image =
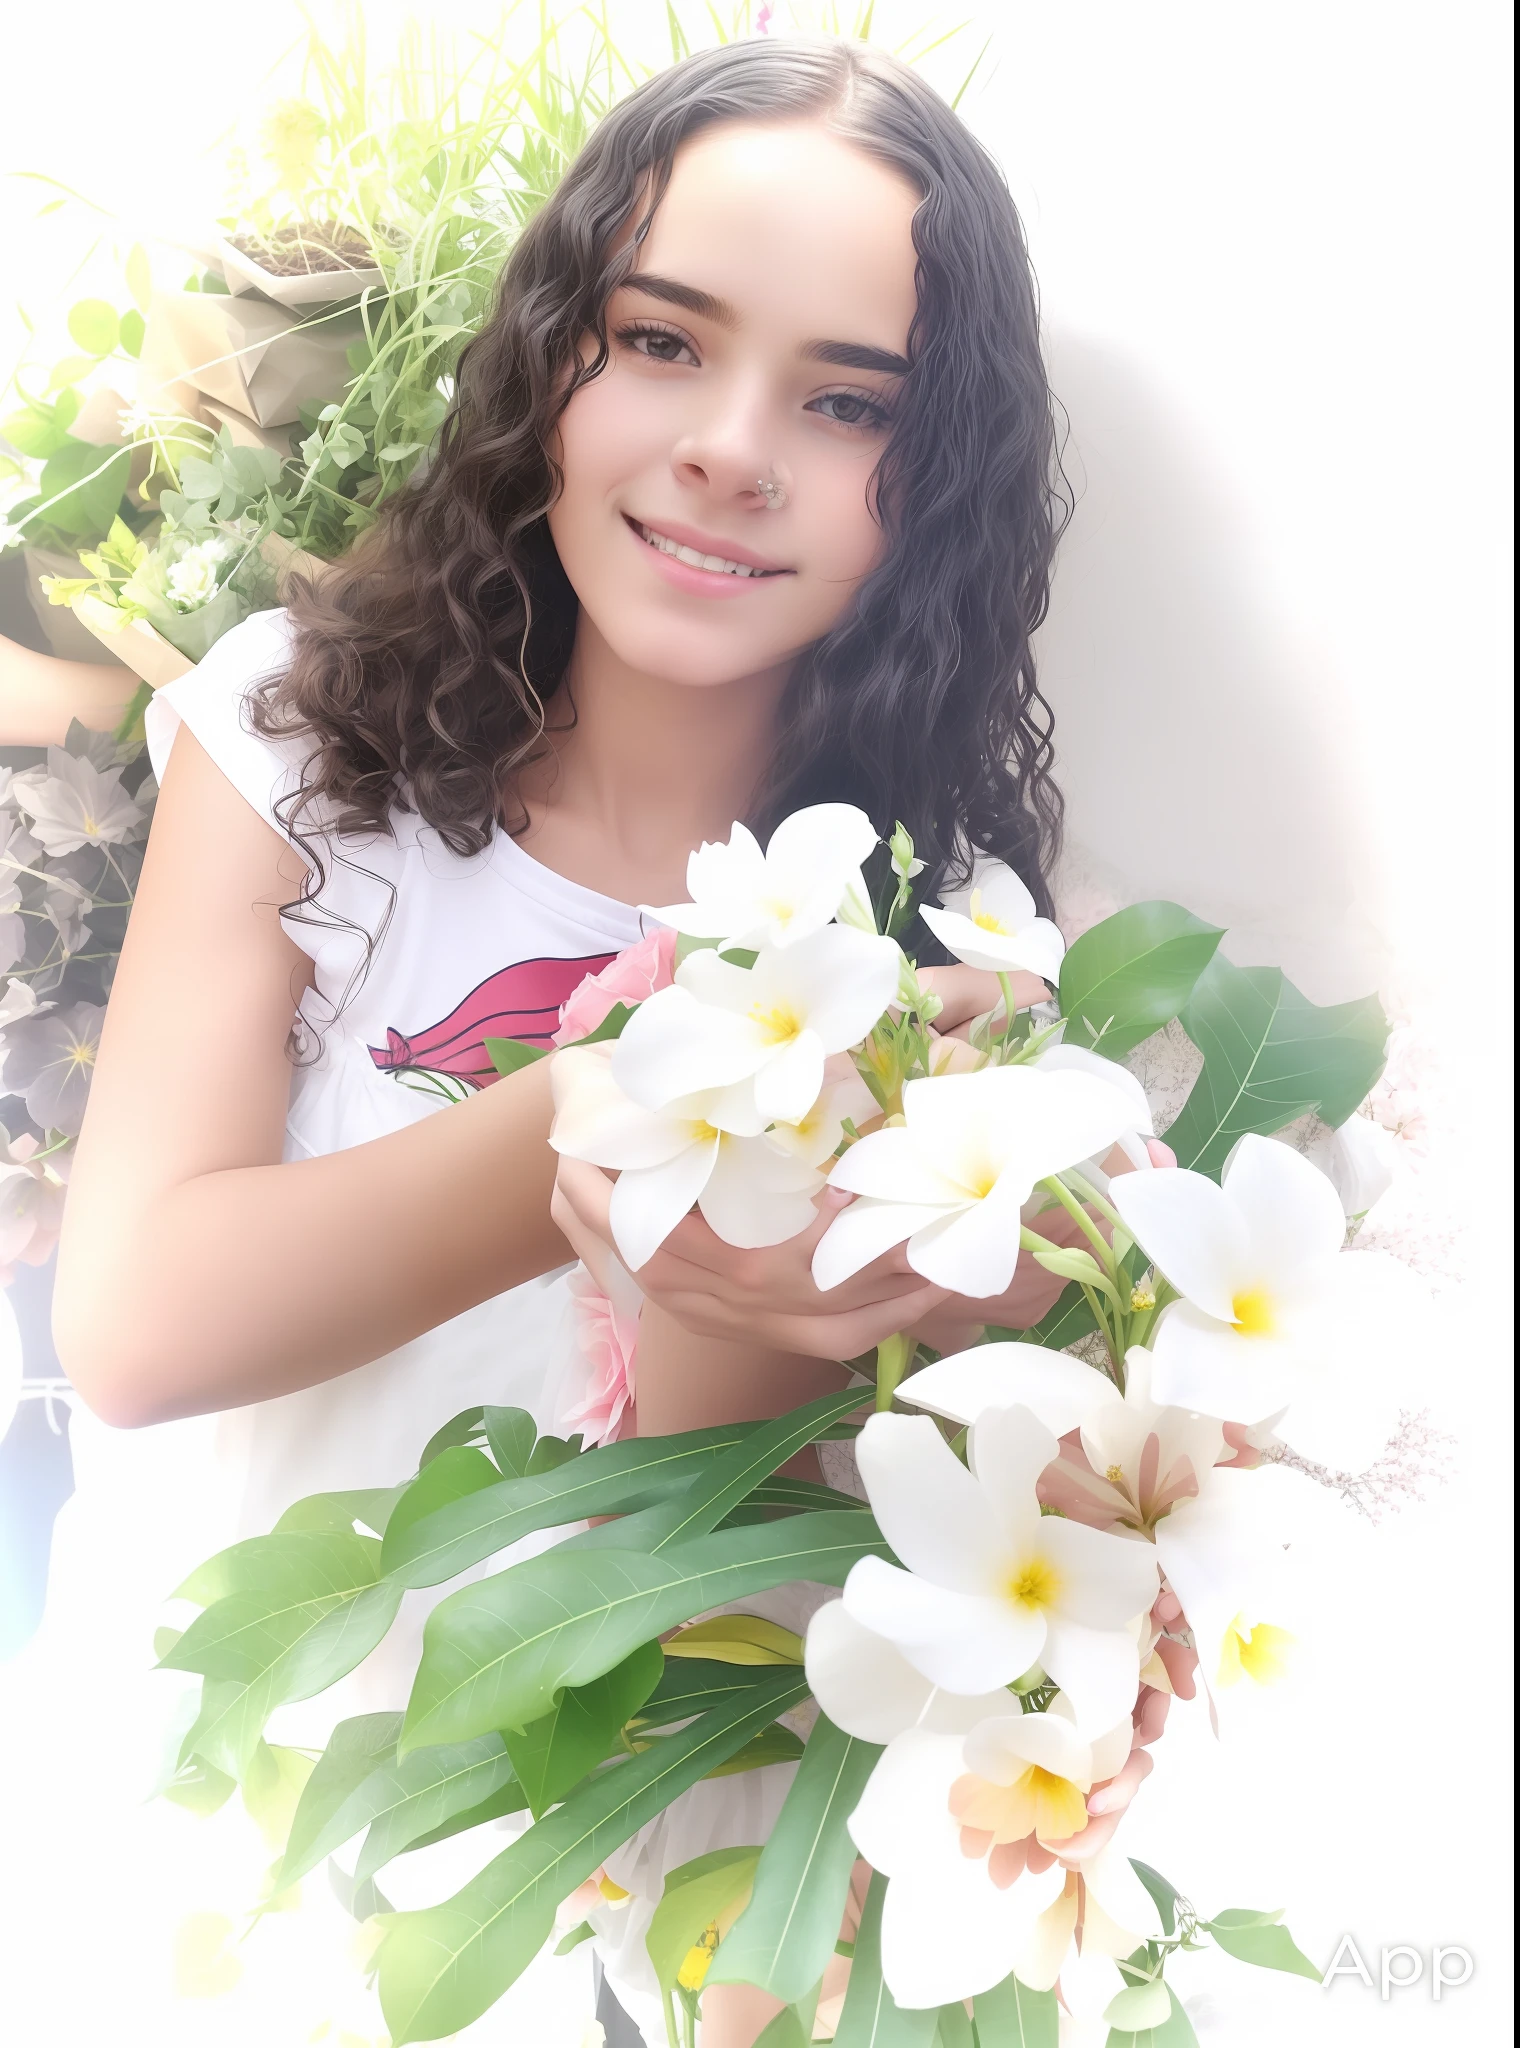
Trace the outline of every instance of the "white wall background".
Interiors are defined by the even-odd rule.
[[[1347,1929],[1364,1945],[1464,1943],[1478,1959],[1474,1983],[1436,2006],[1423,1987],[1385,2002],[1349,1983],[1328,1994],[1230,1966],[1213,2043],[1469,2043],[1503,2037],[1511,1987],[1504,1881],[1508,1623],[1498,1603],[1511,1530],[1507,1427],[1507,1148],[1494,1146],[1512,1097],[1507,976],[1508,24],[1491,0],[1234,0],[1008,0],[958,11],[996,34],[988,69],[964,111],[1009,172],[1042,281],[1053,380],[1071,415],[1070,469],[1080,497],[1043,646],[1074,836],[1127,895],[1172,894],[1235,928],[1235,957],[1279,960],[1319,1001],[1389,989],[1425,1048],[1434,1149],[1413,1214],[1441,1212],[1441,1335],[1429,1361],[1439,1417],[1458,1436],[1455,1483],[1376,1532],[1337,1525],[1320,1589],[1322,1631],[1296,1695],[1227,1753],[1179,1736],[1132,1840],[1210,1904],[1288,1905],[1305,1945],[1322,1960]],[[145,230],[215,203],[214,145],[300,30],[291,0],[234,10],[162,0],[148,13],[76,0],[63,14],[21,10],[0,41],[0,155],[97,195]],[[34,224],[35,187],[0,188],[7,279],[39,313],[77,244],[55,221]],[[659,8],[612,0],[613,19],[657,51]],[[441,13],[485,26],[496,9],[459,0]],[[378,48],[399,6],[365,9]]]

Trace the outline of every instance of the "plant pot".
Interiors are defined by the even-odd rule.
[[[51,653],[59,659],[101,665],[124,666],[119,656],[87,628],[70,607],[51,604],[40,586],[40,576],[75,579],[85,574],[76,555],[27,545],[23,550],[27,597]]]
[[[267,269],[258,258],[224,239],[216,244],[215,256],[233,296],[258,295],[281,307],[316,307],[354,299],[367,290],[384,290],[384,273],[375,265],[281,273]]]
[[[160,391],[180,386],[233,410],[265,429],[296,423],[303,405],[317,407],[339,399],[351,376],[346,351],[364,332],[358,314],[336,315],[305,326],[290,312],[257,299],[193,293],[155,293],[148,318],[143,355],[151,383]]]

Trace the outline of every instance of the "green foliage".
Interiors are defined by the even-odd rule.
[[[283,1890],[340,1847],[369,1822],[369,1811],[355,1799],[380,1763],[393,1760],[402,1717],[399,1713],[375,1713],[349,1719],[336,1726],[304,1787],[287,1836],[276,1883]]]
[[[1064,1042],[1119,1060],[1178,1015],[1216,951],[1224,931],[1200,920],[1175,903],[1156,901],[1130,906],[1092,927],[1070,946],[1062,963],[1059,988],[1061,1011],[1066,1023]]]
[[[1239,968],[1217,955],[1202,976],[1181,1015],[1182,1026],[1204,1056],[1204,1066],[1180,1115],[1165,1134],[1181,1165],[1218,1177],[1235,1142],[1247,1132],[1271,1134],[1313,1109],[1332,1125],[1342,1123],[1364,1099],[1383,1068],[1388,1024],[1375,996],[1324,1008],[1310,1003],[1277,968]]]
[[[596,1776],[509,1847],[448,1902],[421,1912],[396,1915],[388,1921],[378,1960],[382,2009],[396,2047],[453,2034],[484,2012],[513,1982],[547,1939],[558,1905],[618,1846],[711,1768],[736,1752],[751,1736],[806,1696],[806,1679],[794,1671],[773,1668],[752,1676],[745,1696],[714,1710],[655,1747]]]
[[[664,1671],[664,1658],[658,1642],[645,1642],[611,1670],[585,1684],[567,1688],[545,1715],[521,1731],[508,1730],[504,1738],[509,1756],[536,1819],[612,1753],[620,1731],[649,1697]]]
[[[989,1991],[978,1993],[974,2001],[975,2024],[979,2048],[1034,2048],[1057,2048],[1059,2024],[1057,1999],[1054,1990],[1034,1991],[1012,1974]]]
[[[761,1852],[757,1846],[722,1848],[681,1865],[668,1874],[646,1938],[646,1948],[659,1985],[664,1993],[673,1991],[686,1956],[712,1923],[724,1924],[751,1891]]]
[[[507,1076],[535,1063],[548,1055],[552,1048],[535,1046],[513,1039],[487,1036],[483,1041],[485,1052],[499,1076]]]
[[[1286,1928],[1280,1924],[1281,1911],[1263,1912],[1246,1909],[1227,1909],[1203,1924],[1218,1946],[1239,1960],[1262,1967],[1304,1976],[1316,1982],[1322,1981],[1322,1973],[1297,1947]]]
[[[109,530],[129,481],[130,457],[128,450],[105,447],[65,437],[43,464],[37,488],[36,512],[30,515],[60,535],[87,541]]]
[[[850,1738],[821,1715],[808,1741],[798,1772],[760,1859],[752,1901],[722,1945],[708,1981],[752,1983],[790,2004],[820,1980],[833,1951],[857,1852],[845,1826],[881,1753],[879,1747]]]
[[[1170,2017],[1160,2024],[1135,2033],[1111,2028],[1107,2040],[1107,2048],[1198,2048],[1197,2036],[1177,1994],[1168,1987],[1170,2002]]]
[[[846,1999],[835,2036],[835,2048],[930,2048],[939,2024],[936,2009],[899,2009],[888,1990],[881,1972],[881,1920],[887,1881],[880,1873],[873,1873],[855,1945]]]
[[[1175,1933],[1177,1912],[1180,1895],[1176,1888],[1158,1871],[1138,1859],[1130,1858],[1131,1867],[1152,1898],[1157,1908],[1165,1934],[1169,1937]]]
[[[440,1741],[461,1740],[490,1728],[521,1728],[547,1711],[558,1688],[595,1679],[648,1640],[705,1610],[801,1578],[838,1586],[859,1558],[886,1550],[869,1514],[804,1515],[776,1523],[715,1533],[656,1555],[628,1549],[578,1550],[564,1545],[448,1595],[429,1617],[402,1743],[405,1750]]]

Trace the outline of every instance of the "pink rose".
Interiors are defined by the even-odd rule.
[[[675,930],[661,926],[616,956],[606,968],[584,979],[561,1007],[559,1025],[550,1042],[559,1047],[584,1039],[599,1026],[619,1003],[636,1005],[673,982],[677,936]]]
[[[583,1400],[565,1415],[559,1425],[566,1434],[581,1434],[586,1448],[616,1441],[635,1394],[635,1365],[639,1332],[638,1316],[619,1309],[583,1267],[578,1267],[569,1279],[581,1352],[591,1369],[591,1383]]]

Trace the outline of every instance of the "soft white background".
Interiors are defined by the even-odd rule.
[[[1510,1475],[1508,832],[1508,21],[1489,0],[1279,0],[1273,5],[1162,0],[1019,1],[950,13],[996,40],[965,113],[1008,170],[1042,283],[1052,377],[1072,421],[1067,463],[1080,498],[1043,644],[1075,840],[1122,895],[1172,894],[1235,928],[1235,957],[1279,960],[1320,1001],[1384,987],[1423,1044],[1435,1150],[1403,1212],[1415,1237],[1438,1226],[1439,1335],[1427,1362],[1437,1417],[1457,1437],[1453,1483],[1376,1531],[1332,1517],[1313,1594],[1318,1618],[1298,1686],[1218,1750],[1193,1715],[1133,1819],[1131,1840],[1205,1905],[1286,1905],[1303,1945],[1321,1962],[1350,1930],[1374,1966],[1382,1945],[1465,1944],[1478,1960],[1474,1982],[1435,2005],[1424,1985],[1384,2003],[1349,1979],[1330,1992],[1231,1966],[1180,1980],[1216,2002],[1210,2043],[1474,2043],[1507,2036],[1511,1975],[1507,1909]],[[132,235],[198,216],[218,198],[215,147],[300,30],[291,0],[232,10],[161,0],[149,11],[77,0],[65,10],[19,9],[0,40],[0,162],[48,171],[123,212]],[[7,278],[39,316],[78,245],[77,226],[30,222],[36,187],[0,189]],[[655,55],[660,8],[612,0],[612,19]],[[496,10],[460,0],[438,13],[483,28]],[[377,53],[400,9],[365,9]],[[8,306],[0,314],[5,363],[17,332]],[[897,5],[878,20],[914,26],[919,11]]]

